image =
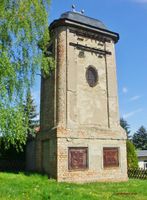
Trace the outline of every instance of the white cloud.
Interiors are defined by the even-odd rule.
[[[125,119],[129,118],[133,116],[138,113],[142,112],[144,110],[141,108],[136,110],[135,110],[131,112],[124,114],[123,117]]]
[[[129,90],[125,87],[124,88],[123,86],[122,91],[125,95],[128,91]]]
[[[141,98],[141,96],[137,95],[132,97],[131,96],[130,101],[135,101]]]

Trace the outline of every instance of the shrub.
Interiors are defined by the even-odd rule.
[[[127,148],[127,164],[129,169],[134,169],[138,168],[138,160],[136,152],[135,147],[131,141],[127,140],[127,144],[126,142]]]

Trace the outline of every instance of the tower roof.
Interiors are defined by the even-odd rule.
[[[105,25],[104,23],[99,20],[86,16],[81,13],[77,12],[70,11],[62,14],[59,19],[53,21],[50,25],[50,29],[54,29],[55,27],[67,25],[82,28],[80,29],[85,29],[98,32],[110,37],[111,38],[116,42],[119,40],[119,34],[115,32],[110,31]]]
[[[108,30],[104,24],[99,20],[92,18],[89,17],[84,15],[81,13],[77,12],[73,12],[69,11],[70,12],[63,13],[60,18],[63,19],[67,19],[75,21],[80,23],[83,24],[95,27],[96,28],[105,29],[103,30]]]

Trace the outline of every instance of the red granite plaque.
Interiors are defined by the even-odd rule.
[[[88,166],[88,148],[84,147],[70,147],[69,150],[69,158],[68,165],[70,170],[86,169]]]
[[[104,167],[118,167],[119,165],[119,153],[118,148],[110,148],[106,147],[104,148],[103,149],[103,159]]]

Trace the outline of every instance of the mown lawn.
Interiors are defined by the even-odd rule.
[[[143,180],[130,180],[126,183],[102,183],[80,184],[58,183],[54,180],[50,180],[45,176],[38,175],[36,174],[26,175],[22,173],[17,174],[11,173],[0,173],[0,200],[49,200],[47,199],[55,200],[109,200],[107,199],[114,200],[147,200],[147,181]]]

